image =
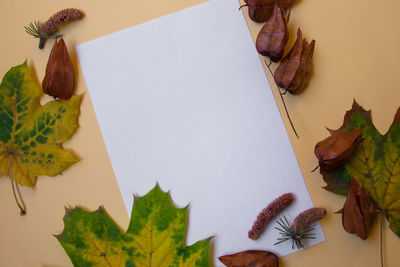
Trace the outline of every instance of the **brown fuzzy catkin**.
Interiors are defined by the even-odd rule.
[[[258,239],[265,229],[268,224],[294,200],[294,195],[291,193],[285,193],[279,197],[274,200],[269,204],[258,214],[257,218],[253,224],[252,228],[249,230],[248,235],[249,238],[254,240]]]
[[[318,221],[323,218],[326,214],[326,209],[324,208],[310,208],[300,213],[294,220],[291,227],[294,230],[298,229],[300,231],[306,229],[312,224]]]
[[[43,35],[49,34],[52,32],[56,31],[56,27],[61,24],[64,23],[75,20],[81,19],[84,15],[83,12],[77,9],[73,8],[68,8],[60,11],[56,13],[47,20],[46,22],[41,25],[40,30],[40,34]]]

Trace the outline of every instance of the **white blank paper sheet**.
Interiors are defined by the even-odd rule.
[[[279,233],[274,229],[276,222],[272,223],[257,242],[250,239],[246,236],[258,213],[273,199],[286,192],[293,192],[297,199],[283,214],[291,221],[302,210],[313,206],[298,165],[269,84],[238,3],[234,0],[215,0],[114,33],[78,46],[77,52],[89,92],[118,183],[127,209],[130,214],[134,195],[142,196],[152,189],[158,181],[163,191],[170,191],[173,201],[180,207],[190,204],[187,245],[214,235],[214,257],[250,249],[270,250],[281,256],[293,252],[290,242],[274,246]],[[309,246],[325,240],[319,223],[315,231],[316,238],[305,244]],[[217,267],[223,265],[215,260]]]

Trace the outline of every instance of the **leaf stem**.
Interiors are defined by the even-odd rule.
[[[283,93],[281,91],[279,87],[280,86],[277,86],[279,93],[280,96],[286,113],[287,117],[294,132],[297,138],[299,139],[299,136],[290,117],[288,110],[286,106],[286,104],[284,100],[283,95],[286,94],[287,90]],[[274,79],[274,75],[270,66],[271,66],[272,62],[271,59],[269,63],[265,62],[267,61],[265,59],[264,62],[268,68],[271,74],[272,78],[273,79]]]
[[[26,207],[24,202],[22,198],[22,197],[18,184],[12,179],[11,178],[12,189],[15,201],[18,206],[20,210],[20,215],[22,216],[26,214]],[[16,190],[15,190],[15,186],[18,189]],[[18,196],[18,198],[16,192],[17,190]],[[19,197],[19,201],[18,199]]]
[[[240,11],[243,7],[248,6],[248,4],[247,4],[243,4],[245,5],[241,5],[239,8]]]
[[[315,168],[311,170],[311,172],[315,172],[320,166],[320,164],[318,164]]]
[[[299,139],[299,136],[293,124],[288,111],[282,94],[279,94],[281,98],[286,114],[292,128],[297,138]],[[279,88],[278,89],[279,91]]]
[[[274,75],[270,67],[272,63],[272,62],[271,58],[268,64],[265,59],[264,62],[268,68],[271,74],[271,75],[273,79]]]
[[[384,218],[384,212],[381,212],[380,221],[380,253],[381,267],[384,267],[383,254],[383,234]]]
[[[290,6],[290,9],[289,9],[286,21],[287,24],[289,22],[292,8]]]

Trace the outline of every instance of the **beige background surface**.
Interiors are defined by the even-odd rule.
[[[379,266],[379,231],[376,223],[369,239],[364,241],[343,231],[341,224],[341,217],[332,213],[342,207],[345,198],[328,192],[320,187],[325,184],[318,172],[309,173],[318,164],[313,152],[314,144],[328,135],[324,127],[336,128],[340,126],[345,112],[350,108],[354,98],[367,109],[372,109],[375,124],[382,133],[387,132],[399,103],[400,61],[399,3],[395,0],[386,0],[384,5],[375,1],[355,0],[351,1],[339,0],[298,0],[293,9],[289,26],[291,36],[289,43],[293,43],[296,29],[300,25],[307,40],[315,39],[314,73],[309,87],[299,96],[286,96],[287,105],[300,136],[299,140],[295,138],[285,117],[284,121],[315,206],[325,206],[330,214],[321,222],[327,241],[319,245],[285,257],[281,261],[282,266]],[[0,22],[2,26],[0,73],[2,77],[11,66],[20,64],[26,59],[37,79],[42,80],[52,42],[48,42],[44,50],[37,49],[38,41],[25,33],[23,27],[33,20],[45,21],[51,14],[63,8],[76,7],[87,13],[85,18],[62,28],[77,74],[76,93],[85,93],[81,108],[80,127],[72,139],[65,144],[65,148],[72,149],[82,160],[58,177],[39,177],[36,189],[22,188],[22,193],[28,208],[28,215],[21,217],[14,202],[10,180],[0,178],[0,266],[71,266],[69,259],[53,235],[63,231],[64,206],[73,207],[77,205],[93,210],[102,204],[122,229],[126,229],[129,221],[101,135],[83,77],[74,50],[74,46],[109,33],[200,3],[205,0],[150,0],[146,1],[132,0],[84,0],[24,1],[0,0]],[[385,266],[400,266],[400,239],[393,234],[386,223],[384,234],[384,250]],[[262,26],[250,21],[249,26],[254,38]],[[272,85],[279,108],[284,112],[276,87]],[[242,56],[239,51],[233,56]]]

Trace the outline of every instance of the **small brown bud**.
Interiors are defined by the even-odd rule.
[[[275,4],[272,15],[265,24],[260,31],[256,40],[256,49],[261,55],[269,57],[273,62],[277,62],[282,58],[284,51],[285,46],[288,40],[289,35],[287,29],[286,20],[283,11],[278,4]]]
[[[298,94],[302,92],[308,85],[311,74],[312,64],[312,60],[315,44],[315,39],[309,45],[306,40],[302,38],[302,33],[300,29],[298,29],[296,42],[288,54],[281,62],[274,74],[274,79],[279,88],[283,88],[287,90],[293,94]]]

